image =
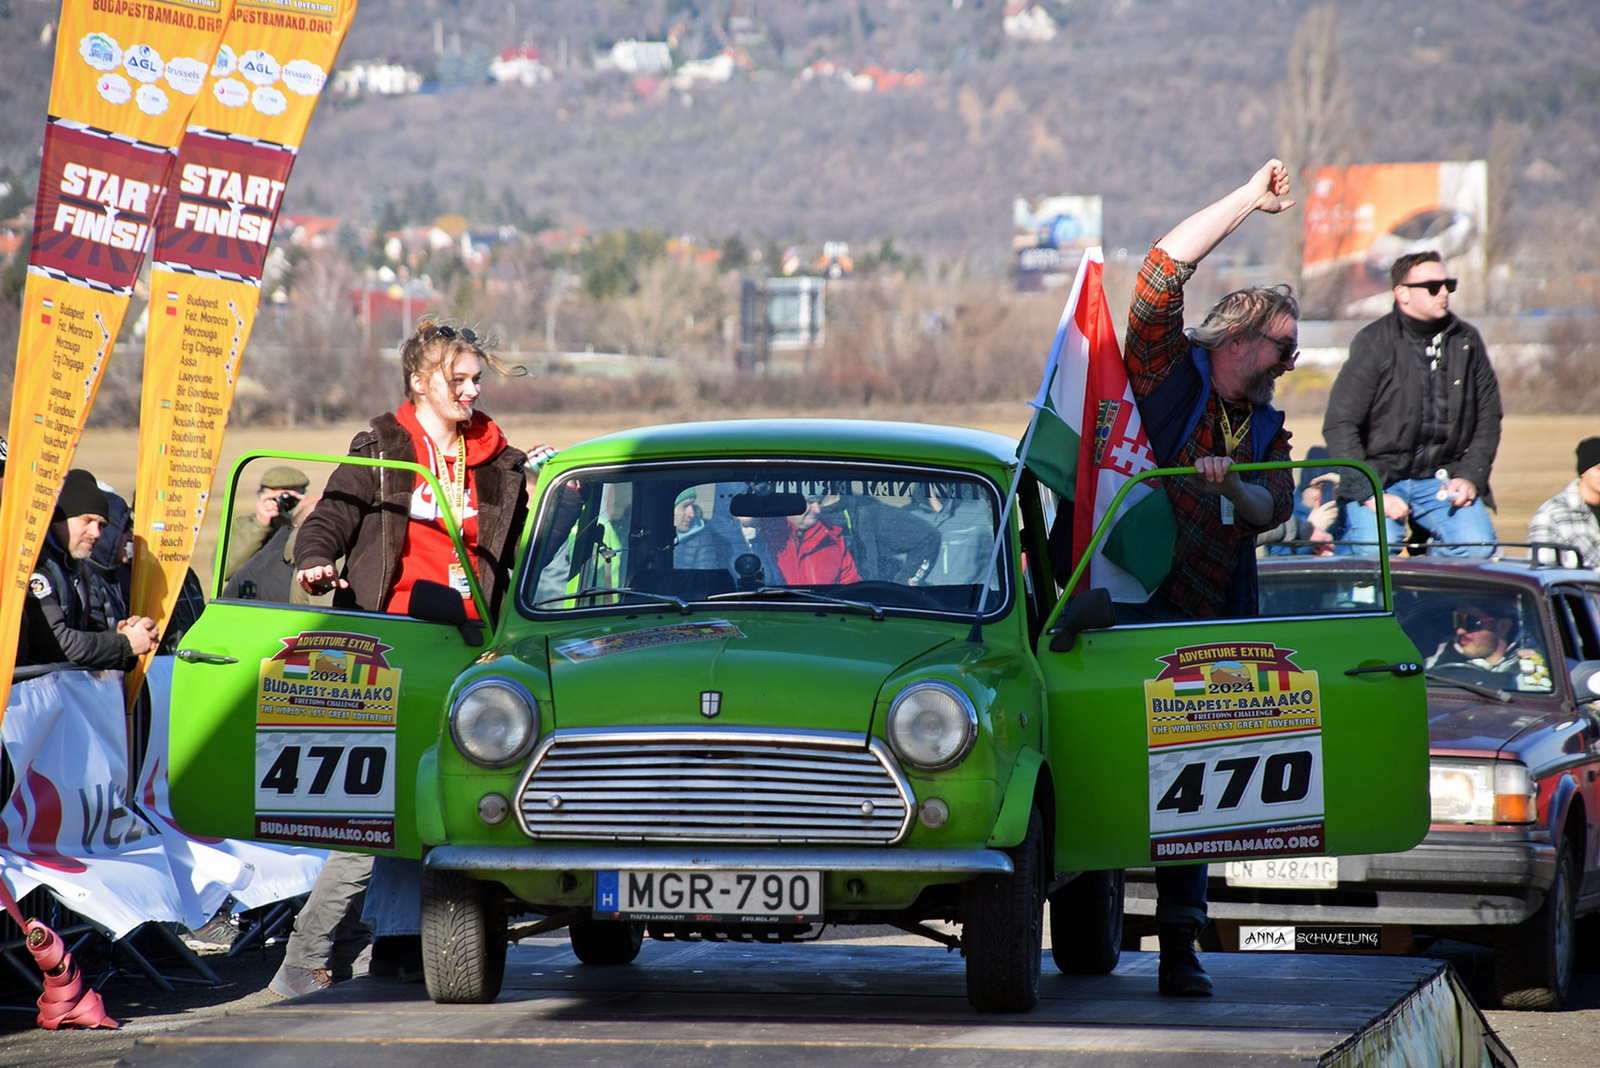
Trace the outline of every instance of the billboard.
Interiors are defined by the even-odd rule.
[[[1304,231],[1303,282],[1309,296],[1319,297],[1344,316],[1377,315],[1388,311],[1393,299],[1387,271],[1399,256],[1418,251],[1439,251],[1449,272],[1462,280],[1463,306],[1483,305],[1486,267],[1484,238],[1487,221],[1487,162],[1475,161],[1371,164],[1324,168],[1307,174]]]
[[[1016,197],[1013,206],[1013,254],[1015,258],[1016,288],[1018,292],[1037,292],[1068,285],[1072,282],[1085,249],[1102,245],[1102,197],[1098,195],[1058,195],[1032,198]]]

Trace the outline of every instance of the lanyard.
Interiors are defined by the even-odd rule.
[[[446,477],[441,479],[454,514],[459,522],[463,516],[466,497],[466,452],[464,435],[457,435],[456,460],[453,472],[448,469],[446,459],[443,453],[430,437],[428,439],[434,455],[438,474]]]
[[[1248,435],[1253,411],[1247,413],[1241,423],[1236,428],[1232,425],[1227,413],[1225,404],[1219,401],[1219,418],[1226,448],[1226,455],[1231,458],[1243,440]]]

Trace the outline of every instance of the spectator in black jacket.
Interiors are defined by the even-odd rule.
[[[31,663],[71,662],[83,668],[128,670],[137,658],[154,648],[160,635],[155,620],[139,616],[126,617],[121,595],[87,563],[108,517],[108,499],[92,474],[80,468],[67,472],[37,565],[30,579],[30,592],[43,611],[30,617],[29,654]]]
[[[1457,288],[1436,251],[1402,255],[1390,269],[1395,303],[1393,311],[1363,328],[1351,342],[1349,357],[1331,389],[1323,430],[1331,455],[1367,461],[1384,483],[1379,494],[1360,479],[1342,478],[1339,496],[1346,524],[1343,536],[1356,554],[1375,555],[1378,513],[1385,518],[1390,552],[1397,551],[1407,518],[1446,545],[1439,553],[1483,558],[1492,555],[1496,535],[1488,509],[1494,507],[1488,480],[1500,439],[1502,410],[1496,377],[1479,331],[1449,311],[1450,294]]]

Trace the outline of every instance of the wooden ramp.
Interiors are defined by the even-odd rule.
[[[443,1006],[432,1003],[421,986],[359,978],[319,994],[143,1040],[122,1063],[133,1068],[305,1068],[309,1065],[373,1068],[525,1068],[529,1064],[618,1066],[795,1065],[1139,1065],[1231,1068],[1242,1065],[1515,1065],[1445,963],[1419,958],[1207,953],[1204,961],[1218,983],[1216,998],[1175,1000],[1156,994],[1156,954],[1126,952],[1113,975],[1090,978],[1060,976],[1046,957],[1039,1008],[1016,1017],[977,1014],[966,1004],[963,960],[937,947],[831,943],[779,946],[647,942],[634,965],[604,968],[579,965],[563,941],[540,939],[512,946],[503,993],[491,1006]]]

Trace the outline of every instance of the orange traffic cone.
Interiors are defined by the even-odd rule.
[[[108,1015],[98,992],[85,986],[80,973],[59,935],[39,920],[25,920],[4,881],[0,879],[0,903],[26,933],[26,945],[43,974],[44,990],[38,999],[38,1026],[52,1030],[71,1027],[116,1029],[120,1025]]]

